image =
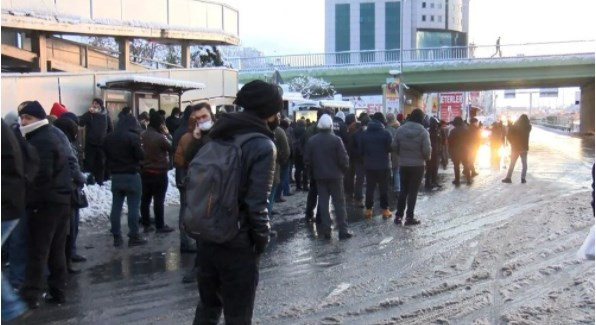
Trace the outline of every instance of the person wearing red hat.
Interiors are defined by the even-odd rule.
[[[64,106],[57,102],[56,101],[53,105],[49,115],[54,116],[57,118],[61,117],[60,116],[68,111],[65,106]]]

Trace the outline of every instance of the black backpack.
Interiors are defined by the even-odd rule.
[[[239,194],[242,171],[242,145],[253,138],[269,138],[259,133],[247,133],[236,137],[232,140],[213,139],[202,147],[190,163],[186,177],[186,194],[187,204],[183,219],[184,230],[194,239],[221,244],[230,241],[238,234],[241,224],[239,216]]]

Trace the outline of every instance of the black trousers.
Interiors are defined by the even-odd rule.
[[[141,213],[141,224],[146,227],[150,225],[149,209],[152,199],[153,201],[154,215],[156,228],[163,228],[165,224],[164,221],[164,205],[166,193],[168,185],[168,177],[167,172],[159,173],[151,173],[143,172],[141,176],[142,182]]]
[[[438,167],[440,156],[439,158],[440,153],[438,152],[433,152],[431,156],[431,160],[427,162],[426,166],[425,183],[426,186],[430,186],[434,184],[438,184]]]
[[[259,256],[250,249],[241,250],[215,245],[201,245],[200,264],[200,269],[198,277],[198,285],[200,296],[200,304],[197,306],[193,325],[217,324],[223,310],[225,324],[251,324],[256,290],[259,278],[258,264]]]
[[[424,176],[425,166],[418,166],[410,167],[402,166],[400,169],[400,184],[401,190],[398,201],[396,216],[403,217],[407,205],[406,219],[409,220],[414,218],[414,213],[419,187]]]
[[[295,168],[294,177],[297,189],[306,189],[308,188],[308,184],[309,178],[303,162],[303,156],[299,154],[295,154],[294,161]]]
[[[105,178],[105,166],[106,160],[105,153],[102,147],[99,147],[87,144],[85,147],[85,160],[86,166],[88,170],[94,178],[97,183],[101,185]]]
[[[460,172],[461,170],[460,165],[463,165],[463,175],[466,179],[467,182],[471,181],[471,171],[468,165],[468,161],[466,158],[454,157],[452,159],[454,167],[454,170],[455,182],[459,183],[460,181]]]
[[[389,209],[388,198],[388,193],[389,181],[390,169],[384,169],[382,170],[366,170],[366,202],[365,204],[367,209],[372,209],[374,204],[374,196],[375,190],[378,184],[380,194],[380,207],[383,209]]]
[[[29,234],[27,267],[24,282],[21,291],[22,298],[27,301],[33,301],[39,299],[43,289],[44,270],[47,264],[49,271],[48,283],[49,293],[54,297],[64,297],[65,293],[67,274],[66,254],[65,253],[66,240],[71,210],[70,205],[66,204],[54,204],[54,205],[27,211],[28,217],[28,230]]]
[[[349,166],[349,168],[347,172],[344,176],[344,190],[346,198],[347,199],[352,199],[354,195],[354,183],[356,172],[355,174],[355,169],[354,162],[350,161]]]
[[[313,173],[312,168],[308,171],[310,174],[310,186],[307,197],[306,210],[306,216],[309,217],[314,217],[314,213],[315,207],[317,207],[318,195],[318,190],[316,181],[315,181]],[[320,215],[318,208],[317,208],[317,216]]]

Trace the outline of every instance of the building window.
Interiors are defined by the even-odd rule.
[[[442,17],[440,14],[438,17],[437,15],[438,22],[442,22]]]
[[[426,2],[422,2],[422,8],[426,8]]]
[[[430,21],[433,22],[434,22],[434,15],[431,15],[430,17]]]
[[[422,21],[425,22],[426,20],[426,15],[422,15]]]
[[[385,2],[385,50],[400,49],[400,37],[401,35],[400,30],[401,26],[400,22],[401,12],[400,14],[401,6],[401,2],[395,1]]]
[[[430,4],[430,8],[433,9],[434,9],[434,3],[431,2]]]
[[[336,4],[335,9],[335,52],[350,51],[350,4]]]
[[[438,3],[437,7],[438,5],[438,9],[442,9],[442,3]]]
[[[360,3],[360,50],[364,51],[369,50],[375,50],[375,3]],[[362,53],[361,56],[361,62],[370,62],[374,60],[374,53]]]

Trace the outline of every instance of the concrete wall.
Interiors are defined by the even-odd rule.
[[[68,110],[78,114],[84,113],[88,108],[92,99],[96,97],[102,97],[102,90],[96,85],[114,77],[130,75],[130,72],[113,71],[109,72],[81,73],[77,74],[67,73],[41,73],[19,74],[1,74],[2,87],[1,108],[3,117],[7,112],[16,109],[19,104],[26,100],[38,100],[48,113],[54,102],[59,102],[59,97]],[[238,84],[238,75],[236,70],[221,68],[206,68],[202,69],[185,69],[155,70],[134,73],[150,76],[191,81],[204,83],[207,89],[186,92],[183,96],[182,101],[194,101],[207,98],[224,97],[235,97]]]
[[[595,84],[593,81],[592,83],[585,85],[581,87],[580,112],[580,133],[585,134],[595,134]]]
[[[199,40],[201,39],[229,44],[237,44],[239,40],[238,11],[230,6],[213,2],[196,0],[42,0],[2,0],[2,26],[23,29],[44,30],[77,34],[105,35],[139,37],[175,38]],[[33,15],[9,14],[9,11]],[[169,33],[161,35],[161,29],[166,29]]]

